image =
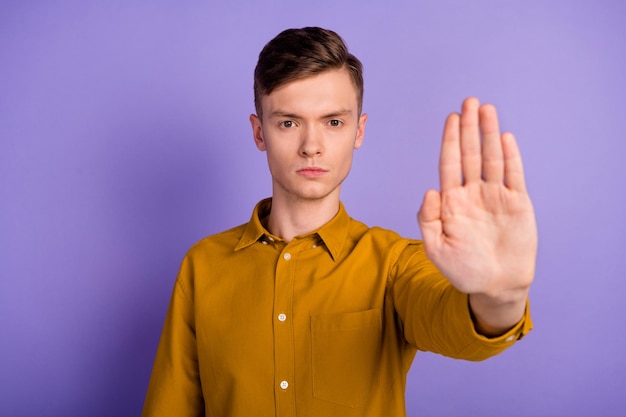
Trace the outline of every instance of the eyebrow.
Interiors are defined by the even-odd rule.
[[[302,117],[298,114],[280,110],[275,111],[271,112],[270,117],[282,117],[296,119],[301,119]],[[323,115],[320,119],[325,119],[342,116],[346,116],[352,114],[352,111],[347,109],[342,109]]]

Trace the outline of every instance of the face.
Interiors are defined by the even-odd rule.
[[[358,115],[357,92],[347,71],[342,69],[325,72],[321,74],[286,84],[261,99],[263,114],[262,120],[253,114],[250,118],[255,142],[258,149],[266,152],[273,183],[273,197],[294,201],[302,200],[339,199],[340,188],[350,169],[354,150],[362,145],[367,115]]]

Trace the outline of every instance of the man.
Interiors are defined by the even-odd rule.
[[[349,217],[340,202],[340,186],[350,170],[353,151],[362,145],[367,118],[361,111],[363,88],[361,63],[350,54],[336,32],[317,28],[285,30],[264,47],[255,70],[255,101],[257,114],[250,117],[255,145],[266,153],[272,178],[272,198],[259,202],[248,223],[203,240],[192,247],[182,263],[162,335],[145,404],[143,416],[405,416],[405,376],[417,350],[432,351],[455,358],[481,360],[501,352],[532,329],[526,300],[534,274],[537,240],[533,208],[525,189],[521,158],[513,135],[500,135],[495,108],[471,98],[464,101],[461,114],[451,114],[446,121],[440,163],[440,191],[428,190],[417,218],[425,242],[402,238],[392,231],[369,227]]]

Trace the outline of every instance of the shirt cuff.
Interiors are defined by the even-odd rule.
[[[517,324],[504,334],[494,337],[489,337],[482,335],[477,332],[471,316],[468,294],[457,292],[458,302],[454,304],[459,308],[463,308],[464,312],[464,326],[466,330],[467,344],[457,354],[465,359],[472,360],[482,360],[500,353],[522,338],[532,330],[533,326],[532,320],[530,314],[530,303],[527,299],[524,315]]]
[[[476,337],[488,343],[497,344],[505,343],[506,344],[511,344],[518,340],[520,340],[532,330],[533,326],[530,314],[530,303],[527,298],[525,311],[523,316],[517,324],[508,331],[502,335],[493,337],[489,337],[479,334],[476,330],[475,325],[471,317],[471,312],[470,315],[470,320],[473,332]],[[468,311],[470,311],[469,302],[469,296],[467,301]]]

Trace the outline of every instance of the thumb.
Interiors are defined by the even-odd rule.
[[[435,190],[429,190],[425,195],[422,205],[417,215],[418,222],[426,248],[430,247],[437,246],[442,236],[441,205],[441,196],[439,192]]]

